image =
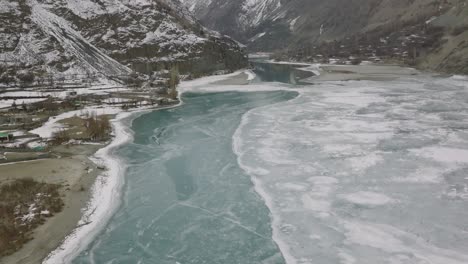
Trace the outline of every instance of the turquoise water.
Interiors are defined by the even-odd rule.
[[[276,92],[248,93],[231,92],[204,94],[195,94],[187,93],[183,95],[184,105],[175,108],[153,112],[142,116],[133,122],[134,142],[121,147],[118,153],[126,159],[130,165],[126,175],[126,183],[122,205],[105,229],[87,249],[73,263],[228,263],[285,263],[277,245],[273,242],[269,211],[260,197],[255,193],[251,179],[238,165],[237,158],[232,149],[232,137],[240,123],[241,117],[250,109],[288,100],[298,96],[295,92],[278,91]]]
[[[253,70],[257,76],[257,80],[260,82],[275,82],[295,84],[301,84],[300,80],[314,76],[313,72],[307,71],[302,71],[297,69],[304,68],[304,65],[296,64],[298,65],[290,64],[277,64],[265,62],[260,60],[261,61],[252,61]]]

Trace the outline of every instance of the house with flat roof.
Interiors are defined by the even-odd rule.
[[[8,133],[0,132],[0,141],[1,143],[6,142],[12,141],[14,137],[13,134]]]

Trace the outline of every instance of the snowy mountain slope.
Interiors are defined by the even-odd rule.
[[[75,57],[83,67],[91,67],[96,72],[102,73],[105,75],[122,75],[129,74],[131,70],[105,54],[100,50],[91,44],[76,31],[70,27],[69,23],[64,19],[47,10],[35,0],[28,0],[28,2],[31,7],[31,19],[43,32],[47,32],[51,37],[55,38],[61,46]]]
[[[281,2],[278,0],[247,0],[242,4],[242,9],[243,13],[240,15],[239,19],[240,23],[243,27],[245,29],[251,26],[257,26],[264,21],[273,13],[277,10],[281,8]]]
[[[243,41],[245,40],[244,33],[258,26],[265,21],[275,12],[281,8],[281,0],[241,0],[237,1],[225,0],[179,0],[191,11],[200,19],[205,26],[229,35],[239,40]]]
[[[93,72],[108,76],[129,74],[132,70],[148,74],[154,71],[165,69],[176,63],[180,66],[180,71],[189,73],[195,70],[199,75],[226,69],[233,70],[245,66],[247,62],[243,49],[238,43],[227,37],[206,29],[200,25],[188,10],[169,0],[35,0],[0,0],[0,16],[3,22],[0,28],[0,68],[11,67],[32,69],[36,73],[41,72],[71,74]]]
[[[349,46],[351,38],[358,38],[361,46],[373,46],[372,50],[384,50],[386,54],[389,48],[385,46],[384,40],[391,35],[395,37],[391,48],[398,49],[396,57],[401,57],[406,54],[413,53],[413,40],[407,40],[413,36],[418,38],[416,47],[418,56],[435,53],[439,47],[447,51],[442,54],[446,54],[453,50],[467,50],[463,45],[463,40],[468,41],[466,37],[457,36],[456,43],[447,45],[444,39],[453,39],[452,31],[467,31],[468,1],[464,0],[309,0],[291,0],[287,1],[263,0],[213,0],[206,2],[202,0],[181,0],[202,22],[206,26],[232,36],[248,46],[250,51],[266,51],[287,50],[292,53],[296,50],[299,57],[311,52],[303,50],[323,43],[339,41],[339,46]],[[430,68],[440,68],[441,59],[428,62]],[[359,55],[349,50],[343,53]],[[443,69],[460,67],[443,66]],[[328,47],[324,49],[334,50],[336,47]],[[443,24],[438,23],[438,20],[445,20]],[[452,60],[445,60],[449,65]]]
[[[224,33],[228,25],[238,27],[234,30],[241,31],[240,38],[247,41],[259,33],[265,32],[267,36],[272,34],[281,29],[287,29],[289,38],[294,39],[304,37],[310,37],[323,40],[332,39],[356,32],[388,22],[393,19],[397,18],[403,21],[409,19],[416,14],[420,15],[438,10],[439,5],[433,3],[439,1],[423,0],[331,0],[327,1],[317,0],[299,0],[291,1],[269,0],[242,0],[238,1],[228,0],[212,0],[208,2],[201,0],[179,0],[193,11],[196,16],[205,24]],[[284,34],[277,38],[285,38]],[[226,19],[226,14],[232,14]],[[320,28],[324,29],[320,35]]]

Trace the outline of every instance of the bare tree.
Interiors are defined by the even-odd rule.
[[[24,71],[19,72],[17,76],[19,80],[20,80],[22,85],[25,86],[29,85],[33,83],[35,79],[34,73],[32,71],[26,70],[22,70]]]
[[[106,140],[108,137],[111,130],[111,127],[109,119],[106,115],[100,116],[98,116],[94,113],[92,113],[84,120],[86,129],[86,131],[91,140],[98,141]]]
[[[173,65],[171,68],[170,72],[170,76],[168,82],[169,92],[169,96],[170,98],[175,100],[178,97],[177,86],[180,82],[178,67],[177,65]]]
[[[53,138],[54,143],[58,145],[62,144],[66,142],[70,141],[71,138],[70,135],[69,131],[64,129],[62,129],[57,132],[54,133]]]
[[[47,84],[49,89],[53,89],[55,85],[55,82],[53,77],[52,74],[49,74],[47,77]]]

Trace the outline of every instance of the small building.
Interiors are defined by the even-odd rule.
[[[2,143],[6,141],[7,142],[8,142],[12,141],[14,137],[13,134],[6,133],[0,132],[0,142],[2,142]]]
[[[66,97],[69,98],[74,98],[78,96],[76,95],[78,95],[76,91],[69,91],[67,92],[66,93]]]

